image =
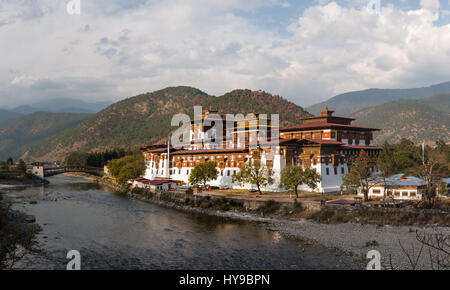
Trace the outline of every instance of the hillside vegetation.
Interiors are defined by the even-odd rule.
[[[408,139],[416,143],[421,143],[434,144],[435,141],[442,140],[446,142],[450,142],[450,94],[440,94],[423,99],[415,100],[400,100],[369,108],[359,111],[351,116],[357,119],[354,123],[358,125],[377,127],[383,130],[375,134],[376,143],[381,144],[385,141],[397,142],[404,138]]]
[[[450,82],[443,83],[427,87],[406,89],[372,89],[350,92],[338,95],[324,102],[305,108],[308,112],[315,114],[327,106],[331,109],[331,108],[336,111],[336,115],[348,116],[366,108],[379,105],[401,99],[420,99],[443,93],[450,93]]]
[[[76,127],[61,133],[33,147],[26,157],[30,159],[45,160],[61,160],[71,151],[103,151],[108,149],[119,148],[135,149],[143,145],[155,143],[166,139],[170,132],[177,128],[171,126],[171,120],[174,114],[185,113],[193,117],[193,106],[201,106],[205,109],[214,109],[222,113],[279,113],[282,125],[289,125],[298,124],[299,118],[310,115],[300,107],[280,97],[259,91],[241,90],[236,90],[219,97],[209,95],[195,88],[180,86],[165,89],[132,97],[116,103],[110,106]]]
[[[0,160],[6,160],[10,155],[16,159],[21,156],[27,157],[28,153],[34,146],[55,135],[79,124],[89,118],[92,115],[86,114],[54,113],[39,112],[20,117],[2,129],[0,129]]]
[[[0,109],[0,129],[4,127],[13,121],[21,116],[21,114],[14,112],[13,112],[6,110]]]

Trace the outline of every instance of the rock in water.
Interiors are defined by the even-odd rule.
[[[25,222],[29,223],[33,223],[36,222],[36,218],[34,216],[30,215],[29,215],[25,217]]]

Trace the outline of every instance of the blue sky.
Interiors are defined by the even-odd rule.
[[[81,0],[81,15],[69,15],[65,6],[71,0],[0,0],[0,35],[2,62],[0,70],[0,107],[17,105],[57,97],[79,98],[88,101],[117,100],[170,86],[185,85],[196,87],[214,95],[220,95],[237,88],[261,89],[274,94],[278,94],[302,106],[308,106],[344,92],[369,88],[404,88],[425,86],[450,80],[450,0],[406,0],[396,1],[380,0],[381,6],[379,13],[370,13],[366,7],[371,0],[313,1],[260,0]]]

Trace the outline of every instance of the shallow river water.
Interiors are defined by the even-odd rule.
[[[49,177],[50,184],[44,187],[8,190],[6,196],[15,202],[14,208],[35,216],[37,223],[43,228],[37,237],[42,253],[30,256],[16,266],[20,269],[65,269],[68,262],[66,256],[68,251],[77,250],[81,253],[81,269],[342,269],[355,268],[349,260],[326,248],[305,245],[298,241],[285,238],[278,233],[267,230],[261,224],[187,213],[133,200],[116,194],[92,181],[80,178],[64,176]]]

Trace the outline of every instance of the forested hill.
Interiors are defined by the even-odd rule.
[[[440,140],[450,143],[450,94],[440,94],[426,98],[417,100],[400,100],[365,109],[355,113],[352,117],[356,118],[355,124],[380,128],[383,130],[375,134],[376,143],[380,144],[385,141],[396,142],[404,138],[408,139],[416,143],[420,143],[424,142],[431,145]]]
[[[338,95],[324,102],[306,108],[308,112],[315,114],[327,106],[336,111],[335,115],[347,116],[355,113],[363,109],[387,103],[401,99],[419,99],[443,93],[450,93],[450,82],[443,83],[427,87],[404,89],[370,89],[350,92]]]
[[[0,160],[5,160],[10,156],[14,157],[15,159],[21,156],[26,157],[29,151],[35,146],[60,133],[75,126],[88,119],[92,115],[88,114],[54,113],[42,112],[37,112],[28,115],[22,116],[13,121],[6,126],[0,129]]]
[[[125,99],[110,106],[74,128],[67,130],[41,142],[29,150],[25,156],[30,160],[62,160],[66,154],[72,151],[98,151],[116,148],[126,148],[135,149],[146,144],[151,144],[166,139],[170,132],[177,128],[171,126],[171,120],[174,114],[185,113],[193,116],[193,106],[201,106],[205,109],[214,109],[224,114],[229,113],[235,114],[240,113],[276,113],[280,114],[281,125],[293,125],[299,123],[299,118],[311,115],[300,107],[278,96],[259,91],[241,90],[235,90],[222,96],[217,97],[209,95],[195,88],[179,86],[148,93]]]

